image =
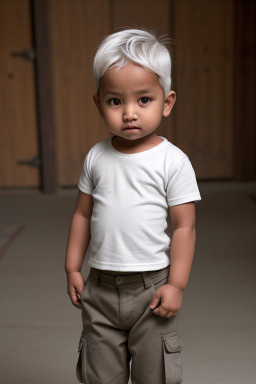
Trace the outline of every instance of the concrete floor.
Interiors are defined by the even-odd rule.
[[[72,306],[66,293],[66,280],[63,267],[66,242],[69,224],[76,198],[76,190],[66,190],[55,196],[48,196],[35,192],[0,192],[0,225],[24,225],[24,230],[9,247],[0,260],[0,384],[57,384],[76,384],[75,371],[77,348],[81,327],[80,311]],[[182,336],[184,347],[184,384],[251,384],[256,382],[256,202],[249,196],[256,193],[256,183],[239,184],[231,182],[205,182],[200,184],[203,201],[197,204],[197,247],[190,282],[184,296],[181,317]]]

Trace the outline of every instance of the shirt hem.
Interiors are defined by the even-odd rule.
[[[96,262],[94,261],[89,259],[89,265],[92,267],[97,269],[106,271],[107,270],[111,271],[124,272],[143,272],[160,270],[170,265],[170,261],[152,264],[153,263],[147,264],[140,264],[136,265],[126,264],[118,264],[112,263]]]
[[[184,197],[178,198],[170,200],[168,200],[168,202],[169,206],[173,206],[182,204],[195,201],[199,201],[201,200],[201,196],[198,194],[193,194],[195,195],[191,195]]]
[[[93,189],[91,189],[84,187],[79,184],[78,186],[79,190],[83,192],[84,193],[86,193],[92,195],[93,191]]]

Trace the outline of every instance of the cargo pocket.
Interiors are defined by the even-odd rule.
[[[86,362],[86,337],[84,333],[85,332],[82,332],[79,343],[78,351],[79,355],[77,364],[76,369],[76,375],[79,382],[82,383],[86,384],[87,382],[85,377],[86,375],[86,366],[85,368]]]
[[[180,334],[176,332],[165,334],[162,335],[163,343],[164,360],[165,370],[166,384],[178,384],[182,383],[182,356],[181,358],[182,345],[181,341]]]

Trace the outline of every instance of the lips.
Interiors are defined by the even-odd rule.
[[[140,129],[140,128],[133,126],[126,126],[128,127],[124,127],[123,130],[136,130]]]

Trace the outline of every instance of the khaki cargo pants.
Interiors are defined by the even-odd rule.
[[[92,268],[81,295],[83,330],[79,345],[79,357],[77,365],[77,377],[80,382],[90,384],[127,384],[129,379],[131,365],[131,380],[133,384],[178,384],[182,382],[181,352],[182,347],[180,338],[179,323],[178,315],[169,319],[164,319],[154,315],[148,306],[156,290],[161,286],[167,283],[169,267],[159,271],[129,274],[106,272],[102,272]]]

